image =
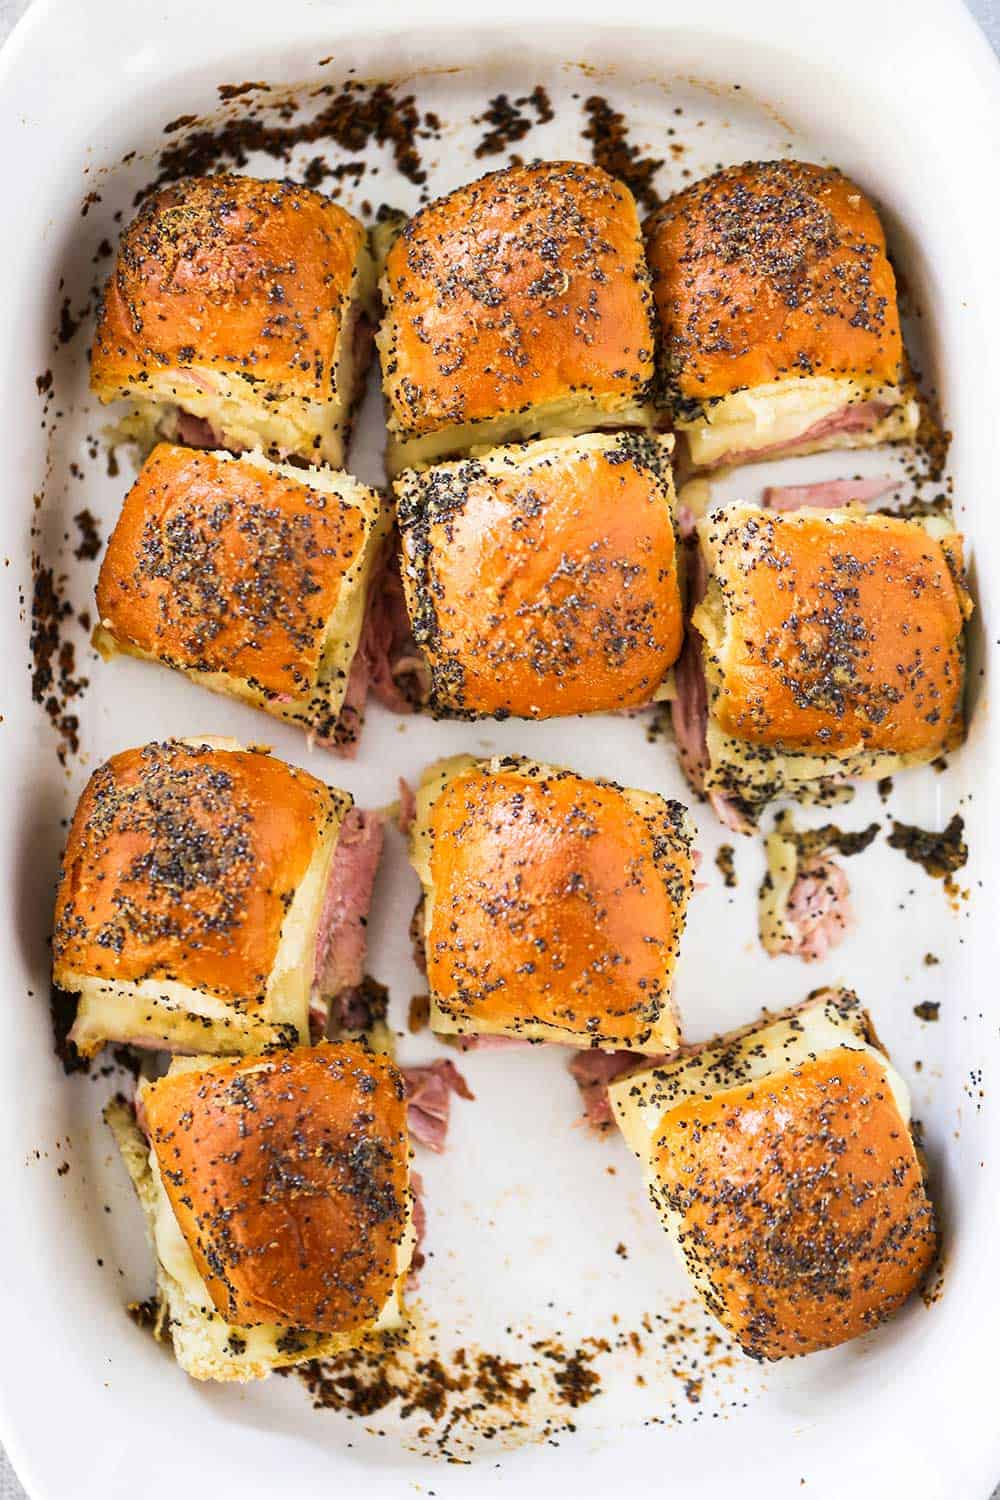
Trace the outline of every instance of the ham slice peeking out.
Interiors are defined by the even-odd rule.
[[[313,1027],[324,1031],[328,1012],[339,1000],[362,985],[367,945],[367,922],[375,879],[382,850],[384,830],[382,816],[353,806],[343,818],[329,873],[324,902],[317,931],[313,988]]]
[[[627,1050],[607,1051],[592,1048],[574,1052],[569,1064],[569,1070],[579,1088],[584,1108],[583,1121],[594,1130],[603,1132],[613,1125],[614,1120],[608,1095],[608,1086],[627,1073],[642,1067],[655,1066],[667,1060],[662,1056],[651,1056]]]
[[[175,441],[185,446],[206,449],[220,449],[226,446],[209,422],[181,409],[177,413],[175,429]]]
[[[354,758],[369,694],[393,712],[410,715],[426,702],[430,689],[429,669],[413,637],[407,612],[394,541],[390,539],[372,577],[360,641],[351,664],[334,745],[345,758]]]
[[[702,642],[699,634],[689,622],[681,655],[675,666],[675,695],[670,704],[672,726],[682,770],[693,790],[707,799],[720,821],[733,832],[753,833],[753,824],[736,802],[717,789],[706,789],[705,782],[709,766],[707,740],[708,696],[702,656]],[[696,537],[688,542],[690,601],[691,609],[703,598],[707,584],[704,561]]]
[[[764,842],[768,868],[758,893],[758,925],[761,944],[770,955],[786,954],[799,957],[808,962],[821,960],[839,945],[854,925],[848,877],[841,865],[832,857],[835,852],[848,855],[858,854],[869,846],[879,829],[876,822],[859,832],[845,833],[831,825],[801,832],[796,829],[789,812],[782,811]]]
[[[791,512],[806,508],[828,511],[854,504],[865,505],[882,498],[898,487],[898,481],[883,476],[869,479],[853,479],[822,481],[799,485],[771,486],[764,488],[762,496],[764,507],[781,512]]]
[[[806,961],[821,960],[841,942],[853,923],[849,883],[843,868],[832,859],[817,857],[802,862],[788,897],[785,914],[786,931],[775,950],[799,956]]]
[[[750,450],[734,450],[726,452],[712,464],[713,468],[730,466],[767,457],[774,458],[795,453],[829,439],[845,436],[861,435],[875,426],[894,409],[889,403],[872,400],[847,404],[838,411],[820,419],[805,429],[791,441],[780,441]]]
[[[450,1119],[451,1093],[470,1101],[475,1098],[465,1079],[450,1059],[438,1059],[432,1064],[402,1068],[407,1093],[409,1130],[412,1139],[426,1148],[439,1154],[445,1150]]]

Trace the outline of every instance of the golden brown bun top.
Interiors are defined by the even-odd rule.
[[[222,175],[209,178],[189,178],[151,193],[124,232],[100,310],[92,355],[91,388],[110,399],[121,385],[145,371],[196,366],[254,378],[282,392],[316,400],[329,399],[334,389],[336,355],[345,304],[364,237],[364,227],[340,206],[301,185]]]
[[[945,545],[914,522],[887,516],[856,517],[845,512],[772,515],[745,507],[720,510],[700,524],[701,536],[720,556],[717,575],[728,605],[730,628],[719,658],[723,680],[713,708],[723,732],[758,744],[826,755],[857,749],[907,754],[953,743],[962,736],[963,622],[969,604],[961,583],[961,538],[953,535]]]
[[[416,639],[432,668],[432,707],[449,713],[544,717],[621,708],[649,702],[681,649],[682,619],[673,520],[668,441],[624,435],[538,442],[495,450],[486,456],[406,475],[396,485],[403,554],[403,577]]]
[[[843,1048],[827,1052],[796,1069],[681,1104],[664,1115],[659,1131],[654,1192],[681,1220],[678,1231],[687,1263],[702,1285],[710,1284],[709,1305],[748,1353],[766,1358],[805,1353],[839,1344],[880,1323],[915,1289],[933,1259],[936,1243],[934,1216],[909,1132],[884,1073],[870,1053]]]
[[[516,1030],[517,1020],[532,1019],[578,1033],[583,1045],[591,1035],[619,1038],[621,1047],[644,1042],[661,1009],[669,1004],[671,974],[683,926],[692,869],[688,827],[682,806],[645,794],[641,812],[621,787],[511,758],[498,763],[474,765],[449,779],[430,812],[432,919],[426,938],[427,976],[437,1004],[462,1022],[484,1020]]]
[[[635,202],[627,189],[596,167],[578,162],[547,162],[494,172],[426,206],[407,223],[389,252],[381,288],[388,312],[379,337],[385,386],[394,430],[413,436],[577,395],[624,403],[644,394],[653,374],[652,302]]]
[[[345,1042],[214,1064],[203,1071],[179,1071],[141,1088],[142,1116],[172,1208],[217,1310],[230,1323],[245,1326],[264,1323],[318,1331],[346,1331],[377,1318],[397,1279],[396,1250],[408,1226],[408,1143],[404,1084],[392,1061],[355,1043]]]
[[[98,613],[116,637],[181,668],[226,673],[252,681],[268,692],[299,696],[310,689],[316,676],[329,618],[346,578],[359,564],[367,529],[365,513],[336,495],[309,488],[306,470],[301,483],[249,461],[228,461],[211,453],[160,444],[154,449],[130,491],[103,560],[97,590]]]
[[[849,377],[876,386],[899,381],[903,356],[893,272],[886,255],[885,238],[875,209],[859,188],[837,170],[794,161],[774,161],[729,167],[671,197],[646,223],[647,244],[669,392],[682,415],[685,404],[788,378],[815,376]]]
[[[53,944],[56,977],[79,974],[125,982],[168,978],[249,1007],[262,1001],[287,907],[313,856],[317,840],[346,799],[306,773],[260,752],[193,746],[175,740],[120,752],[94,772],[84,789],[68,834],[56,904]]]

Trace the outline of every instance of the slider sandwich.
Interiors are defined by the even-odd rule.
[[[388,1058],[349,1041],[237,1059],[198,1057],[174,1061],[164,1078],[139,1083],[134,1109],[118,1099],[105,1112],[141,1204],[156,1262],[156,1335],[169,1341],[180,1367],[196,1380],[243,1381],[264,1377],[276,1368],[342,1352],[372,1333],[399,1328],[404,1322],[402,1295],[415,1244],[404,1079]]]
[[[419,786],[410,834],[410,854],[424,891],[415,925],[430,990],[430,1024],[437,1032],[465,1037],[492,1036],[655,1054],[672,1051],[680,1040],[672,983],[693,877],[692,829],[683,806],[658,796],[513,756],[479,761],[463,755],[430,767]]]
[[[387,408],[390,472],[426,465],[482,447],[539,436],[560,436],[599,429],[650,426],[654,415],[648,398],[654,374],[652,299],[636,205],[628,189],[595,166],[574,160],[511,166],[470,183],[423,207],[403,226],[387,252],[380,287],[384,314],[377,336]]]
[[[768,1360],[832,1348],[877,1326],[898,1309],[920,1284],[933,1260],[937,1244],[935,1218],[912,1134],[908,1090],[878,1042],[870,1018],[850,991],[826,991],[795,1009],[611,1083],[608,1093],[616,1122],[643,1167],[650,1196],[703,1302],[749,1355]]]
[[[853,510],[766,512],[745,503],[718,508],[699,522],[692,627],[677,673],[677,695],[671,707],[683,766],[695,790],[706,792],[725,821],[742,827],[761,804],[779,795],[813,796],[850,777],[879,778],[932,761],[963,739],[964,627],[973,607],[963,576],[962,539],[942,517],[908,519]]]
[[[633,708],[670,695],[673,667],[683,642],[683,610],[670,456],[673,438],[623,432],[556,438],[492,449],[477,457],[405,472],[395,484],[401,545],[401,572],[414,640],[430,670],[430,709],[443,716],[541,718]]]
[[[383,685],[391,682],[390,635],[384,631],[391,514],[378,493],[337,470],[276,465],[257,452],[238,458],[161,443],[153,450],[127,496],[102,562],[96,594],[99,623],[94,640],[102,655],[130,654],[175,668],[203,686],[238,698],[300,727],[321,743],[350,755],[356,746],[369,688],[384,698]]]
[[[125,429],[148,449],[159,437],[192,446],[238,451],[260,447],[271,456],[343,466],[353,407],[361,391],[370,354],[374,272],[363,225],[339,205],[304,186],[237,175],[186,178],[152,192],[122,235],[114,268],[101,301],[91,360],[91,388],[102,402],[127,401],[133,410]]]
[[[644,225],[658,321],[660,398],[694,469],[710,469],[781,456],[907,440],[917,433],[918,410],[901,337],[895,280],[878,214],[862,190],[835,168],[783,160],[730,166],[672,196]]]
[[[362,982],[365,953],[365,926],[382,840],[381,819],[354,807],[352,797],[265,753],[224,740],[155,742],[117,754],[93,773],[84,790],[69,830],[58,886],[52,939],[54,984],[79,998],[70,1039],[85,1058],[109,1041],[185,1053],[250,1053],[303,1041],[325,1028],[329,1009]]]

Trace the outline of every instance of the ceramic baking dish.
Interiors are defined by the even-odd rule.
[[[0,745],[6,794],[0,801],[6,967],[0,1055],[0,1284],[3,1300],[0,1435],[34,1500],[345,1494],[542,1495],[866,1496],[979,1500],[1000,1473],[994,1370],[1000,1336],[995,1264],[1000,1195],[997,1112],[998,829],[993,769],[1000,763],[1000,724],[990,702],[997,655],[1000,531],[994,518],[1000,310],[995,174],[1000,152],[996,66],[958,0],[841,0],[837,7],[707,0],[695,5],[511,0],[496,14],[450,3],[408,5],[205,0],[37,0],[0,58],[0,108],[8,207],[0,248],[3,294],[3,472],[0,646],[5,664]],[[89,292],[107,268],[99,249],[154,171],[166,124],[220,109],[219,84],[341,85],[346,78],[394,80],[440,119],[420,143],[432,193],[504,161],[473,158],[487,99],[547,87],[556,115],[516,147],[527,155],[588,155],[586,101],[600,96],[625,116],[640,154],[662,159],[661,192],[726,161],[794,153],[839,164],[880,201],[913,309],[918,360],[954,434],[949,469],[957,518],[968,537],[979,610],[972,633],[969,741],[944,773],[915,772],[883,808],[870,787],[840,817],[851,828],[895,816],[935,830],[960,811],[972,851],[955,898],[880,841],[851,867],[859,929],[821,965],[767,959],[755,942],[753,893],[763,865],[759,839],[737,848],[738,888],[727,889],[711,863],[723,835],[697,810],[707,883],[693,907],[678,986],[687,1033],[696,1039],[840,980],[858,988],[915,1095],[942,1214],[946,1246],[937,1290],[878,1333],[835,1352],[762,1370],[719,1342],[692,1301],[622,1143],[580,1130],[574,1086],[557,1049],[463,1059],[476,1102],[455,1106],[449,1153],[419,1164],[428,1189],[430,1259],[418,1292],[418,1337],[449,1361],[460,1348],[495,1350],[531,1372],[539,1391],[531,1420],[488,1437],[467,1414],[448,1430],[426,1412],[405,1418],[397,1403],[367,1417],[316,1409],[295,1377],[241,1389],[195,1386],[122,1310],[151,1290],[151,1266],[129,1187],[98,1114],[122,1075],[65,1078],[50,1043],[47,971],[51,900],[65,820],[87,771],[113,750],[166,734],[220,733],[261,740],[375,806],[394,798],[397,778],[452,750],[512,749],[684,797],[671,748],[632,720],[463,726],[371,715],[359,759],[346,765],[307,747],[292,731],[138,662],[98,663],[77,620],[64,626],[75,643],[80,749],[57,759],[57,734],[30,694],[31,598],[39,571],[78,612],[88,606],[96,562],[79,558],[74,516],[89,507],[105,537],[130,473],[109,474],[102,422],[85,389]],[[416,890],[396,839],[377,889],[370,967],[390,988],[397,1031],[419,983],[405,931]],[[580,1351],[600,1393],[577,1407],[560,1404],[545,1361],[554,1349]],[[352,196],[414,207],[420,188],[395,176],[389,152],[374,150]],[[364,479],[379,479],[380,416],[369,399],[350,464]],[[880,473],[884,455],[802,459],[796,474]],[[436,1050],[426,1033],[400,1043],[406,1061]],[[753,495],[769,474],[762,468],[725,491]],[[941,1002],[936,1025],[913,1014],[924,1001]],[[281,175],[282,165],[254,157],[247,170]]]

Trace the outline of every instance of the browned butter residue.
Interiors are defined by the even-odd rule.
[[[964,821],[959,814],[954,814],[944,830],[938,833],[928,831],[915,826],[894,821],[888,840],[890,846],[902,852],[911,861],[920,865],[930,877],[946,880],[967,863],[968,848],[964,838]]]

